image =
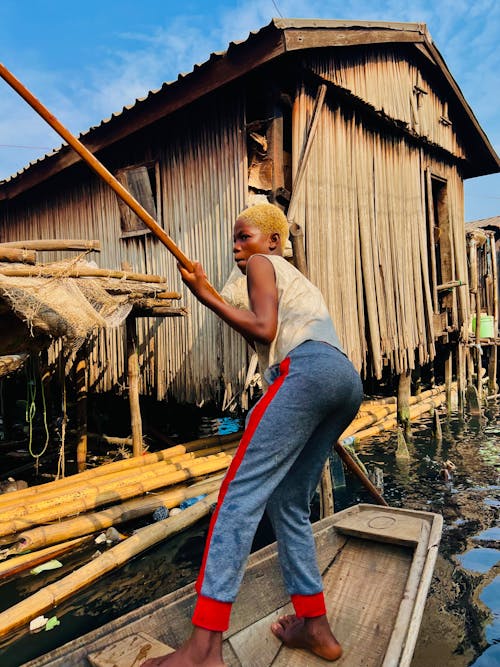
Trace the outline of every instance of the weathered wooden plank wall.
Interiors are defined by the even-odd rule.
[[[389,116],[405,123],[420,135],[427,137],[429,141],[443,147],[457,157],[465,157],[465,151],[448,116],[448,101],[437,89],[435,84],[415,61],[410,59],[402,48],[387,47],[370,50],[362,49],[352,49],[325,57],[313,56],[308,62],[312,70],[329,81],[348,90],[353,94]]]
[[[237,214],[247,203],[247,164],[244,122],[244,102],[241,93],[215,96],[157,131],[147,142],[128,140],[125,148],[113,152],[113,169],[158,159],[159,209],[159,222],[189,257],[201,261],[215,287],[220,290],[232,267],[232,227]],[[56,191],[49,186],[27,193],[11,203],[0,218],[1,239],[7,241],[28,238],[99,238],[102,243],[102,253],[88,256],[107,268],[120,268],[123,262],[130,264],[134,270],[166,276],[170,287],[184,292],[174,258],[151,234],[121,238],[119,207],[114,192],[91,173]],[[140,391],[164,399],[169,392],[181,401],[199,402],[211,398],[220,399],[225,384],[230,380],[236,392],[245,379],[246,347],[241,339],[192,298],[186,289],[183,303],[190,310],[187,318],[143,319],[138,321],[141,374]],[[92,389],[104,391],[125,383],[123,329],[99,332],[91,352],[89,382]],[[43,261],[53,261],[64,257],[61,252],[44,253]]]
[[[446,181],[452,255],[452,279],[467,282],[463,210],[463,188],[456,164],[434,156],[381,125],[377,130],[365,127],[363,121],[353,109],[340,106],[331,93],[323,109],[317,137],[311,153],[295,219],[305,230],[307,257],[311,279],[322,289],[345,349],[357,368],[381,378],[383,365],[388,362],[397,374],[433,359],[435,354],[432,291],[428,265],[430,249],[427,228],[425,170],[429,170]],[[410,124],[412,120],[409,98],[413,93],[417,72],[410,63],[383,52],[369,61],[364,57],[355,62],[350,59],[313,60],[310,67],[323,77],[351,90],[356,96]],[[293,163],[296,168],[313,108],[315,91],[303,85],[298,90],[293,111]],[[429,132],[433,141],[439,140],[447,150],[461,156],[462,152],[449,126],[441,126],[438,113],[441,103],[429,88],[431,103],[421,115],[420,133]],[[453,325],[457,328],[469,320],[466,286],[453,293]]]

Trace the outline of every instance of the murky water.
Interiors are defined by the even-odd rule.
[[[432,436],[430,417],[414,424],[409,460],[402,461],[395,459],[396,437],[390,433],[363,442],[358,454],[371,471],[383,476],[384,494],[390,505],[442,512],[445,524],[442,541],[412,667],[500,667],[500,530],[498,518],[500,513],[500,402],[491,402],[480,421],[453,415],[449,422],[442,413],[443,439],[437,442]],[[182,586],[195,578],[200,561],[208,522],[204,521],[180,535],[151,550],[57,608],[60,625],[48,632],[12,636],[0,650],[0,664],[4,667],[14,667],[143,604]],[[0,607],[5,608],[71,571],[83,557],[89,559],[97,547],[93,546],[61,559],[64,568],[35,576],[26,574],[0,586]],[[346,487],[336,490],[336,506],[338,510],[358,502],[370,502],[370,498],[353,478],[346,476]],[[256,538],[255,547],[261,547],[270,537],[269,528],[264,525]],[[452,463],[447,473],[442,472],[448,460]]]

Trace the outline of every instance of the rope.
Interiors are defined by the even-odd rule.
[[[44,455],[47,449],[49,442],[49,433],[47,419],[46,401],[43,383],[40,373],[38,361],[31,357],[26,367],[27,386],[25,419],[28,425],[28,450],[31,456],[35,459],[37,472],[40,457]],[[40,380],[40,391],[43,409],[43,420],[45,432],[45,442],[40,452],[35,453],[33,449],[33,421],[36,414],[37,380]]]

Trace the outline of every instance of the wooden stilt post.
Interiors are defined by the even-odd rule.
[[[472,384],[467,386],[466,394],[467,406],[470,414],[473,416],[481,416],[480,398],[476,387]]]
[[[456,373],[457,379],[458,405],[459,411],[463,413],[465,405],[465,389],[466,385],[465,376],[465,353],[464,346],[458,341],[456,352],[456,360],[457,368]]]
[[[470,236],[469,245],[470,283],[470,293],[475,295],[475,312],[476,316],[475,329],[475,354],[470,356],[469,366],[472,371],[474,363],[474,356],[476,359],[476,363],[477,379],[476,384],[479,396],[481,399],[482,391],[481,383],[482,373],[482,363],[480,343],[481,309],[481,300],[478,255],[478,245],[474,236]],[[469,378],[470,385],[472,378]]]
[[[498,348],[496,344],[496,340],[498,336],[499,324],[499,296],[500,286],[498,280],[498,259],[499,255],[496,250],[496,244],[493,236],[490,238],[492,275],[493,293],[493,298],[494,334],[495,340],[491,348],[488,371],[489,383],[489,394],[493,395],[497,393]]]
[[[323,518],[334,514],[334,496],[332,482],[330,462],[328,458],[323,469],[320,486],[320,517]]]
[[[473,384],[474,365],[473,358],[470,347],[466,346],[464,352],[466,368],[467,382],[467,387]]]
[[[498,356],[497,351],[497,347],[494,343],[490,348],[489,360],[488,365],[488,391],[489,395],[493,395],[497,393],[497,362]]]
[[[414,395],[417,396],[421,393],[422,389],[421,366],[417,365],[414,370],[413,372],[414,390]]]
[[[447,412],[449,416],[451,414],[452,404],[452,386],[453,364],[453,360],[452,351],[451,346],[445,359],[444,369],[445,381],[446,400]]]
[[[78,351],[76,358],[76,415],[78,439],[77,448],[77,466],[78,472],[82,472],[86,469],[87,447],[87,397],[88,393],[87,378],[88,377],[87,368],[88,344],[84,343]]]
[[[434,412],[433,419],[433,433],[434,437],[437,441],[442,440],[442,429],[439,414],[436,409]]]
[[[411,436],[410,415],[410,408],[409,401],[411,393],[411,372],[408,370],[399,375],[397,402],[397,419],[403,430],[405,437]]]
[[[140,456],[143,452],[142,425],[139,397],[139,367],[137,347],[137,338],[136,323],[134,318],[129,316],[126,321],[126,345],[128,380],[128,388],[131,422],[133,449],[133,456]]]

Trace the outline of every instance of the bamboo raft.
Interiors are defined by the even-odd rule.
[[[338,666],[391,667],[409,667],[416,641],[435,562],[442,528],[442,517],[431,513],[359,504],[314,524],[314,528],[319,564],[322,571],[330,623],[344,650]],[[148,657],[167,652],[168,647],[178,647],[190,633],[190,620],[196,596],[194,585],[189,585],[148,604],[23,666],[28,667],[79,667],[113,665],[120,667],[137,667]],[[233,610],[230,630],[224,637],[224,660],[231,667],[313,667],[330,663],[303,651],[286,649],[270,632],[269,626],[278,616],[292,612],[288,596],[281,583],[276,545],[273,544],[251,555],[240,593]]]

